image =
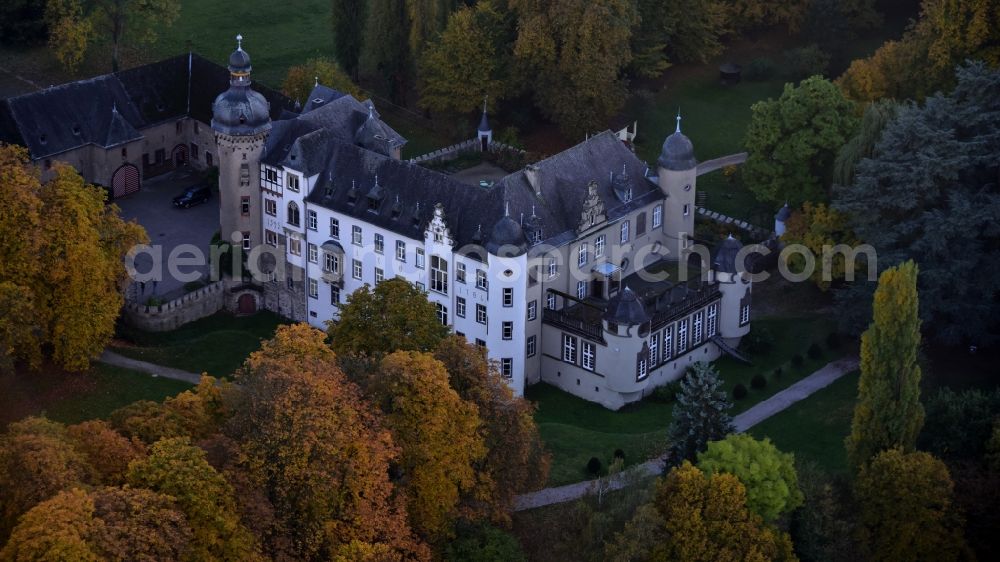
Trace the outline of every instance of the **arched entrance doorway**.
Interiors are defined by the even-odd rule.
[[[238,297],[237,304],[237,314],[252,314],[256,312],[256,299],[251,293],[244,293]]]
[[[188,146],[185,144],[178,144],[173,148],[172,153],[172,158],[175,167],[182,166],[188,162]]]
[[[126,163],[117,169],[113,174],[111,183],[113,195],[115,199],[137,192],[140,188],[140,177],[138,168],[132,164]]]

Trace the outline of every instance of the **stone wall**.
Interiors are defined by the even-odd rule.
[[[159,332],[172,330],[178,328],[184,324],[209,316],[223,309],[226,304],[226,292],[225,281],[218,281],[160,305],[152,306],[140,303],[127,303],[123,310],[126,320],[135,327],[146,331]]]

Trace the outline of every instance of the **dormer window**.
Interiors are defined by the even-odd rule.
[[[315,98],[311,101],[315,104],[321,104],[325,101],[321,98]]]
[[[374,212],[378,212],[380,200],[380,198],[368,196],[368,210]]]

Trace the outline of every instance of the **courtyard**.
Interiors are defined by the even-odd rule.
[[[144,181],[140,191],[115,201],[121,210],[121,216],[127,220],[134,219],[146,229],[154,254],[143,253],[136,256],[135,267],[139,274],[148,274],[154,267],[154,255],[161,256],[160,263],[152,273],[159,279],[154,282],[138,283],[133,284],[129,298],[144,302],[151,298],[163,301],[182,295],[185,291],[185,284],[207,277],[209,269],[207,262],[210,242],[214,234],[219,228],[219,199],[216,190],[208,202],[185,209],[175,208],[172,203],[173,198],[179,195],[188,187],[203,181],[198,172],[185,168],[180,168],[172,172]],[[166,259],[181,245],[194,245],[206,256],[201,265],[177,266],[173,275]],[[181,259],[190,259],[190,253],[183,253]]]

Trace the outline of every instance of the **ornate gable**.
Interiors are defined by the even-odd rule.
[[[577,230],[581,232],[585,231],[600,223],[606,221],[605,205],[598,193],[598,184],[596,180],[591,180],[588,185],[588,192],[583,204],[583,209],[581,215],[581,220]]]
[[[432,238],[435,243],[446,244],[453,247],[455,243],[445,219],[444,210],[442,203],[436,203],[433,215],[425,232],[425,238]]]

